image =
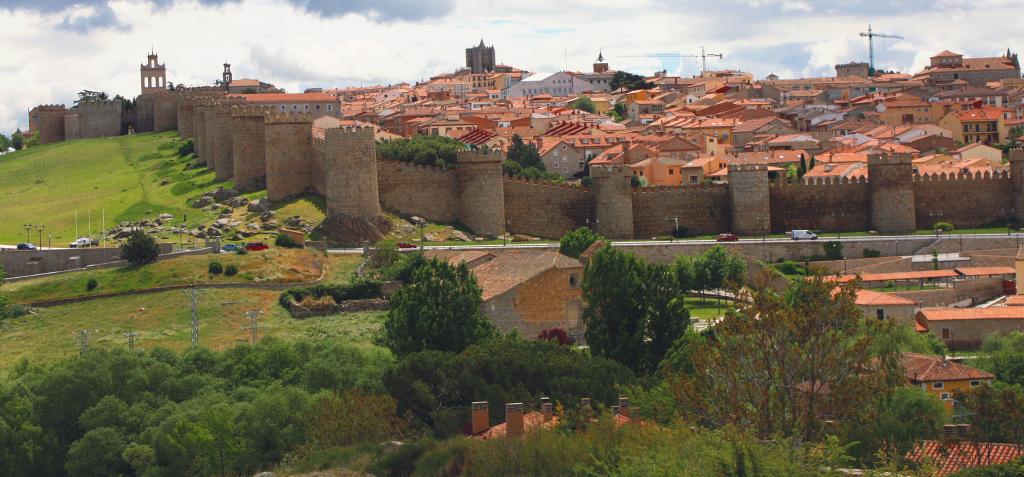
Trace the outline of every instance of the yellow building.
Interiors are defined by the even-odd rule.
[[[630,166],[633,175],[643,178],[648,186],[678,186],[682,184],[682,174],[681,170],[687,161],[666,157],[651,157],[632,164]]]
[[[978,143],[991,144],[999,144],[1010,140],[1009,131],[1005,123],[1005,111],[1001,108],[984,107],[982,108],[951,112],[943,117],[939,122],[939,126],[949,129],[953,134],[954,139],[964,144]]]
[[[905,352],[902,357],[901,363],[904,368],[906,377],[911,385],[918,386],[924,391],[942,400],[948,410],[953,411],[953,399],[956,391],[968,391],[994,379],[993,374],[954,361],[950,361],[941,356],[931,356]]]

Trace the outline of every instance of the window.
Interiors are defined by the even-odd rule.
[[[932,388],[935,389],[943,389],[944,387],[944,382],[935,382],[932,384]]]
[[[941,393],[940,395],[940,399],[945,401],[950,399],[948,398],[950,398],[948,393]]]
[[[947,328],[942,328],[941,333],[941,338],[945,340],[951,339],[950,338],[950,330]]]
[[[576,288],[578,283],[578,280],[575,274],[570,274],[569,277],[569,284],[571,288]]]
[[[980,381],[976,380],[973,380],[969,382],[971,387],[976,387],[980,385]]]
[[[674,170],[671,168],[668,169],[668,174],[670,175],[674,175]]]
[[[877,319],[881,321],[885,319],[885,314],[884,309],[877,309],[876,312]]]

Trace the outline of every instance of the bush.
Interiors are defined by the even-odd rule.
[[[236,264],[230,264],[228,265],[227,265],[224,271],[225,276],[234,276],[238,274],[239,270]]]
[[[586,176],[581,179],[581,186],[588,188],[593,187],[594,182],[592,177],[590,176]]]
[[[155,262],[158,258],[160,250],[158,244],[154,238],[140,229],[133,230],[125,242],[121,247],[121,257],[129,262],[133,265],[139,266]]]
[[[183,157],[194,153],[195,151],[194,143],[192,139],[188,139],[178,147],[178,153],[177,151],[179,157]]]
[[[208,271],[210,274],[217,275],[223,273],[224,269],[223,265],[217,261],[209,262]]]
[[[588,248],[595,242],[603,238],[589,228],[584,226],[576,229],[567,233],[560,239],[559,252],[564,255],[575,258],[577,258]]]
[[[98,284],[98,282],[95,278],[91,278],[87,281],[86,288],[87,291],[91,291],[97,288]]]
[[[933,230],[938,230],[944,232],[950,232],[954,230],[954,225],[948,222],[936,222],[933,226]]]
[[[774,268],[785,275],[806,275],[806,271],[803,265],[793,261],[787,260],[777,264],[773,266]]]
[[[297,242],[289,235],[284,233],[278,233],[275,239],[275,245],[280,247],[289,248],[302,248],[304,245]]]
[[[236,254],[239,255],[246,255],[248,251],[243,247],[241,247],[237,250]]]
[[[866,248],[864,249],[863,250],[863,254],[864,258],[873,258],[880,257],[881,255],[881,251],[874,249]]]
[[[282,307],[288,308],[292,302],[301,303],[309,297],[316,299],[331,297],[336,304],[349,300],[376,298],[382,295],[380,281],[358,280],[347,284],[319,284],[304,288],[285,290],[278,299]]]
[[[833,241],[822,243],[824,252],[828,260],[841,260],[844,258],[842,253],[843,245],[841,242]]]

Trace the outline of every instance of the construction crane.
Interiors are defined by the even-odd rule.
[[[705,73],[707,70],[707,64],[706,62],[708,57],[717,57],[719,60],[724,58],[723,54],[719,53],[706,53],[705,48],[701,46],[701,54],[689,54],[667,53],[658,53],[642,55],[626,55],[622,57],[665,58],[701,58],[701,74]]]
[[[873,32],[871,24],[869,24],[868,32],[861,32],[860,37],[867,37],[869,40],[869,76],[875,76],[874,47],[873,41],[876,37],[880,38],[895,39],[905,39],[901,36]]]

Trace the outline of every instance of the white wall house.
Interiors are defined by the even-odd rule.
[[[548,73],[541,72],[532,75],[516,83],[506,90],[505,98],[526,97],[531,97],[543,94],[554,96],[565,96],[578,94],[592,89],[592,84],[566,72]]]

